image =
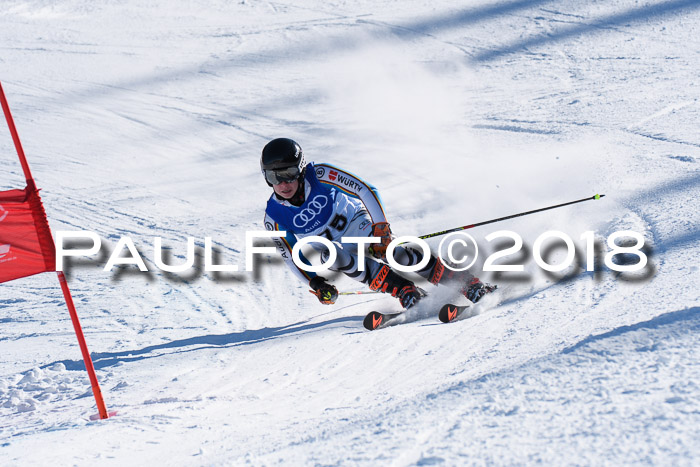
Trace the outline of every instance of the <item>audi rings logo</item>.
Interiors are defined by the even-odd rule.
[[[294,226],[298,228],[304,228],[316,215],[320,214],[322,209],[328,204],[328,198],[323,195],[316,195],[301,212],[294,216],[293,221]]]
[[[7,216],[8,215],[8,211],[5,210],[1,204],[0,206],[0,222],[4,220]]]

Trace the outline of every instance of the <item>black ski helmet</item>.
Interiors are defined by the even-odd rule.
[[[272,186],[280,181],[287,181],[295,179],[303,175],[306,164],[300,145],[293,140],[288,138],[278,138],[267,143],[263,149],[260,162],[261,170],[269,186]]]

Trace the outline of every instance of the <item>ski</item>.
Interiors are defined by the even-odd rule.
[[[366,315],[363,321],[363,324],[366,329],[371,331],[399,323],[393,323],[398,317],[404,315],[406,312],[383,313],[376,311],[372,311]],[[450,304],[445,304],[440,310],[438,316],[441,322],[448,323],[456,320],[471,306],[462,306]]]
[[[438,316],[440,321],[444,323],[448,323],[454,321],[460,317],[463,313],[470,306],[461,306],[450,304],[445,304],[440,310]]]
[[[363,322],[364,327],[368,330],[374,330],[393,324],[399,324],[397,323],[391,323],[398,317],[405,314],[405,310],[402,311],[389,313],[384,313],[373,311],[367,314],[364,319]],[[426,291],[420,287],[416,287],[417,291],[420,293],[421,297],[425,297],[428,295]]]
[[[373,312],[368,313],[364,319],[363,324],[366,329],[372,331],[385,326],[399,316],[403,315],[403,312],[389,313],[382,313],[375,311],[371,311]]]

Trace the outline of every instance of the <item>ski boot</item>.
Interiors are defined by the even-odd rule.
[[[422,296],[419,290],[415,287],[414,283],[402,277],[393,271],[385,264],[379,271],[368,287],[372,290],[379,291],[385,293],[389,293],[393,296],[398,298],[403,308],[408,309],[416,305]]]
[[[485,284],[481,282],[478,278],[473,277],[470,282],[461,289],[461,293],[470,301],[475,304],[485,295],[494,291],[498,288],[496,285]]]
[[[458,287],[461,294],[474,303],[476,303],[485,295],[492,292],[497,289],[497,285],[484,284],[477,278],[465,271],[453,271],[446,268],[439,257],[434,257],[429,267],[427,277],[430,282],[435,285],[442,284],[451,287]]]

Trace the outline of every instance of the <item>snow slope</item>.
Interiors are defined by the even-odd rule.
[[[69,280],[108,407],[120,414],[106,421],[88,421],[96,409],[72,327],[55,277],[46,273],[0,285],[0,457],[3,465],[73,464],[272,465],[654,464],[693,465],[700,459],[699,272],[700,245],[699,6],[698,1],[537,1],[470,2],[405,0],[302,2],[7,0],[0,4],[0,75],[53,230],[89,230],[101,235],[102,255],[73,261]],[[369,295],[342,297],[335,306],[322,307],[274,255],[263,256],[253,272],[213,274],[202,270],[203,237],[213,237],[222,263],[245,267],[245,231],[259,230],[269,190],[257,169],[261,146],[278,135],[297,139],[310,159],[341,165],[373,183],[380,191],[395,233],[418,235],[602,193],[606,198],[472,230],[486,256],[497,249],[483,237],[502,228],[517,232],[525,242],[525,274],[481,277],[500,284],[508,299],[471,318],[444,326],[424,309],[411,314],[405,324],[370,333],[362,329],[361,318],[371,309],[395,309],[395,298]],[[566,231],[578,244],[581,233],[594,230],[599,241],[622,229],[643,233],[651,261],[642,273],[574,272],[566,278],[542,272],[530,254],[536,237],[549,230]],[[181,276],[159,272],[152,261],[155,235],[171,250],[173,263],[184,262],[187,237],[197,238],[198,267]],[[152,271],[142,274],[134,266],[108,273],[101,270],[120,237],[131,236]],[[8,132],[0,124],[0,189],[21,188],[24,183]],[[358,289],[354,282],[338,276],[340,290]]]

